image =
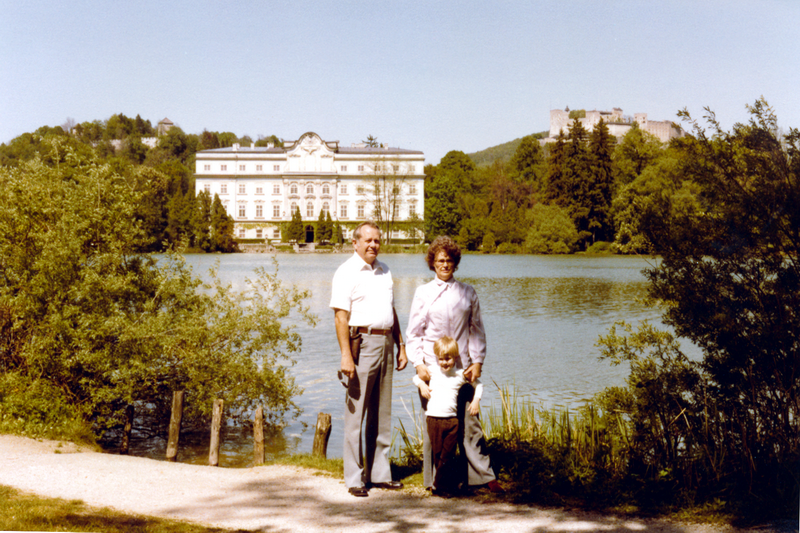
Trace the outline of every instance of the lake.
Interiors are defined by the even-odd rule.
[[[659,309],[644,304],[646,281],[641,271],[655,263],[651,257],[595,256],[464,255],[455,278],[472,285],[479,295],[487,336],[487,356],[483,370],[484,393],[483,412],[499,401],[498,386],[512,385],[519,395],[544,406],[578,406],[606,387],[625,384],[627,365],[614,366],[599,360],[598,336],[606,334],[612,323],[621,319],[633,324],[645,319],[660,323]],[[310,309],[319,319],[315,328],[303,323],[295,324],[303,340],[302,352],[295,356],[297,363],[290,371],[304,392],[297,400],[304,412],[280,434],[271,436],[269,452],[310,452],[318,412],[331,413],[333,425],[327,456],[341,458],[344,391],[336,376],[341,358],[334,331],[333,312],[328,308],[331,279],[337,267],[348,258],[348,254],[277,254],[281,281],[311,290]],[[380,259],[390,266],[395,282],[395,304],[404,332],[415,288],[434,278],[421,254],[381,254]],[[260,266],[272,269],[272,254],[232,254],[224,255],[188,255],[187,261],[202,278],[218,260],[220,277],[238,286]],[[411,411],[419,409],[416,388],[412,383],[413,368],[394,373],[393,410],[394,427],[411,427]],[[221,466],[246,466],[252,459],[252,440],[230,432],[219,455]],[[188,447],[182,445],[179,461],[206,463],[209,444],[201,442]],[[142,443],[139,451],[135,442],[131,454],[163,457],[163,444]]]

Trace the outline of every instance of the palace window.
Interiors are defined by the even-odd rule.
[[[274,228],[273,231],[273,238],[278,239],[280,238],[280,229],[278,228]]]
[[[322,208],[323,211],[326,216],[329,214],[329,204],[328,202],[324,202]]]
[[[364,167],[365,169],[364,165],[358,165],[358,171],[360,172],[364,172]]]
[[[410,205],[409,203],[409,216],[412,216],[416,214],[416,205],[415,203],[411,203]]]
[[[341,165],[341,172],[347,172],[347,165]]]
[[[261,204],[257,204],[256,207],[256,217],[259,218],[263,218],[263,207]]]
[[[308,184],[306,188],[306,194],[314,194],[314,187],[312,184]]]
[[[347,184],[341,184],[340,187],[340,194],[346,195],[347,194]]]
[[[273,171],[278,172],[280,171],[280,165],[277,165],[277,164],[273,166]]]
[[[262,238],[262,230],[261,228],[257,228],[256,231],[256,238]]]
[[[290,212],[293,217],[295,212],[295,211],[299,210],[296,202],[292,202],[290,206]]]
[[[409,194],[414,195],[418,194],[417,193],[416,188],[416,184],[412,183],[410,184],[409,185]]]
[[[393,169],[393,170],[395,173],[399,172],[399,165],[392,165]]]
[[[258,172],[262,172],[263,170],[263,165],[256,165],[256,171]]]
[[[364,185],[357,185],[356,189],[356,193],[362,195],[366,192],[365,191]]]
[[[357,207],[357,218],[361,219],[365,218],[365,211],[364,204],[359,204]]]
[[[346,219],[347,217],[347,204],[341,204],[340,209],[340,218],[342,219]]]
[[[245,184],[239,184],[238,189],[238,193],[241,194],[246,194],[246,188]]]
[[[331,194],[330,193],[330,188],[328,184],[324,184],[322,190],[322,194],[327,195]]]
[[[314,216],[314,206],[312,202],[308,202],[307,204],[307,208],[306,213],[307,218],[313,218]]]
[[[241,217],[245,217],[246,215],[246,205],[244,204],[239,204],[238,207],[238,216]]]
[[[204,171],[210,171],[211,169],[211,165],[209,164],[204,164]]]
[[[280,218],[280,206],[279,204],[275,204],[274,206],[273,204],[273,212],[272,217],[275,218]]]
[[[204,189],[205,193],[210,194],[211,190],[211,185],[209,184],[204,184]]]
[[[290,194],[295,195],[299,192],[298,191],[297,184],[291,184],[290,189]]]
[[[273,194],[280,194],[280,184],[276,184],[273,184]]]
[[[241,227],[242,228],[239,228],[238,234],[239,238],[245,238],[245,228]]]
[[[256,194],[263,194],[263,187],[259,187],[261,186],[257,187],[256,188]]]
[[[239,165],[239,170],[240,172],[244,172],[245,170],[245,166],[246,165],[243,164]]]
[[[223,165],[225,164],[221,165],[221,171],[225,172],[226,170],[227,172],[227,165]]]
[[[227,194],[227,184],[221,184],[220,187],[220,193],[223,194]]]

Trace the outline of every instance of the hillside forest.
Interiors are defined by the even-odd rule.
[[[641,253],[650,251],[640,224],[642,211],[655,196],[666,195],[688,205],[697,204],[697,191],[683,169],[685,139],[667,145],[635,126],[622,140],[611,136],[602,122],[590,133],[577,120],[552,143],[541,145],[541,132],[470,156],[460,151],[450,151],[438,164],[425,166],[425,233],[428,240],[440,234],[454,235],[467,250],[504,253],[570,253],[589,250],[622,253]],[[219,198],[195,193],[193,172],[195,155],[197,151],[255,142],[255,146],[283,145],[275,134],[253,141],[249,136],[237,137],[234,133],[204,131],[200,134],[187,134],[175,125],[159,138],[155,149],[144,144],[141,139],[157,135],[151,121],[119,113],[106,120],[41,127],[0,146],[0,165],[8,167],[35,157],[45,136],[57,136],[79,153],[106,162],[131,185],[144,193],[135,213],[149,237],[141,252],[163,251],[181,244],[190,251],[236,251],[232,218],[227,215]],[[293,223],[287,222],[283,238],[291,238]]]

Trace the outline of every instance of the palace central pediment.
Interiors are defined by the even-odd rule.
[[[287,154],[287,166],[286,171],[290,173],[335,173],[334,160],[334,153],[339,142],[332,143],[323,141],[320,136],[312,132],[304,133],[297,141],[290,144],[286,142]]]

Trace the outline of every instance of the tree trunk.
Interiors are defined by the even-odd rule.
[[[175,391],[173,394],[171,416],[169,428],[169,435],[166,453],[166,458],[168,461],[175,462],[177,457],[183,405],[184,391]]]

